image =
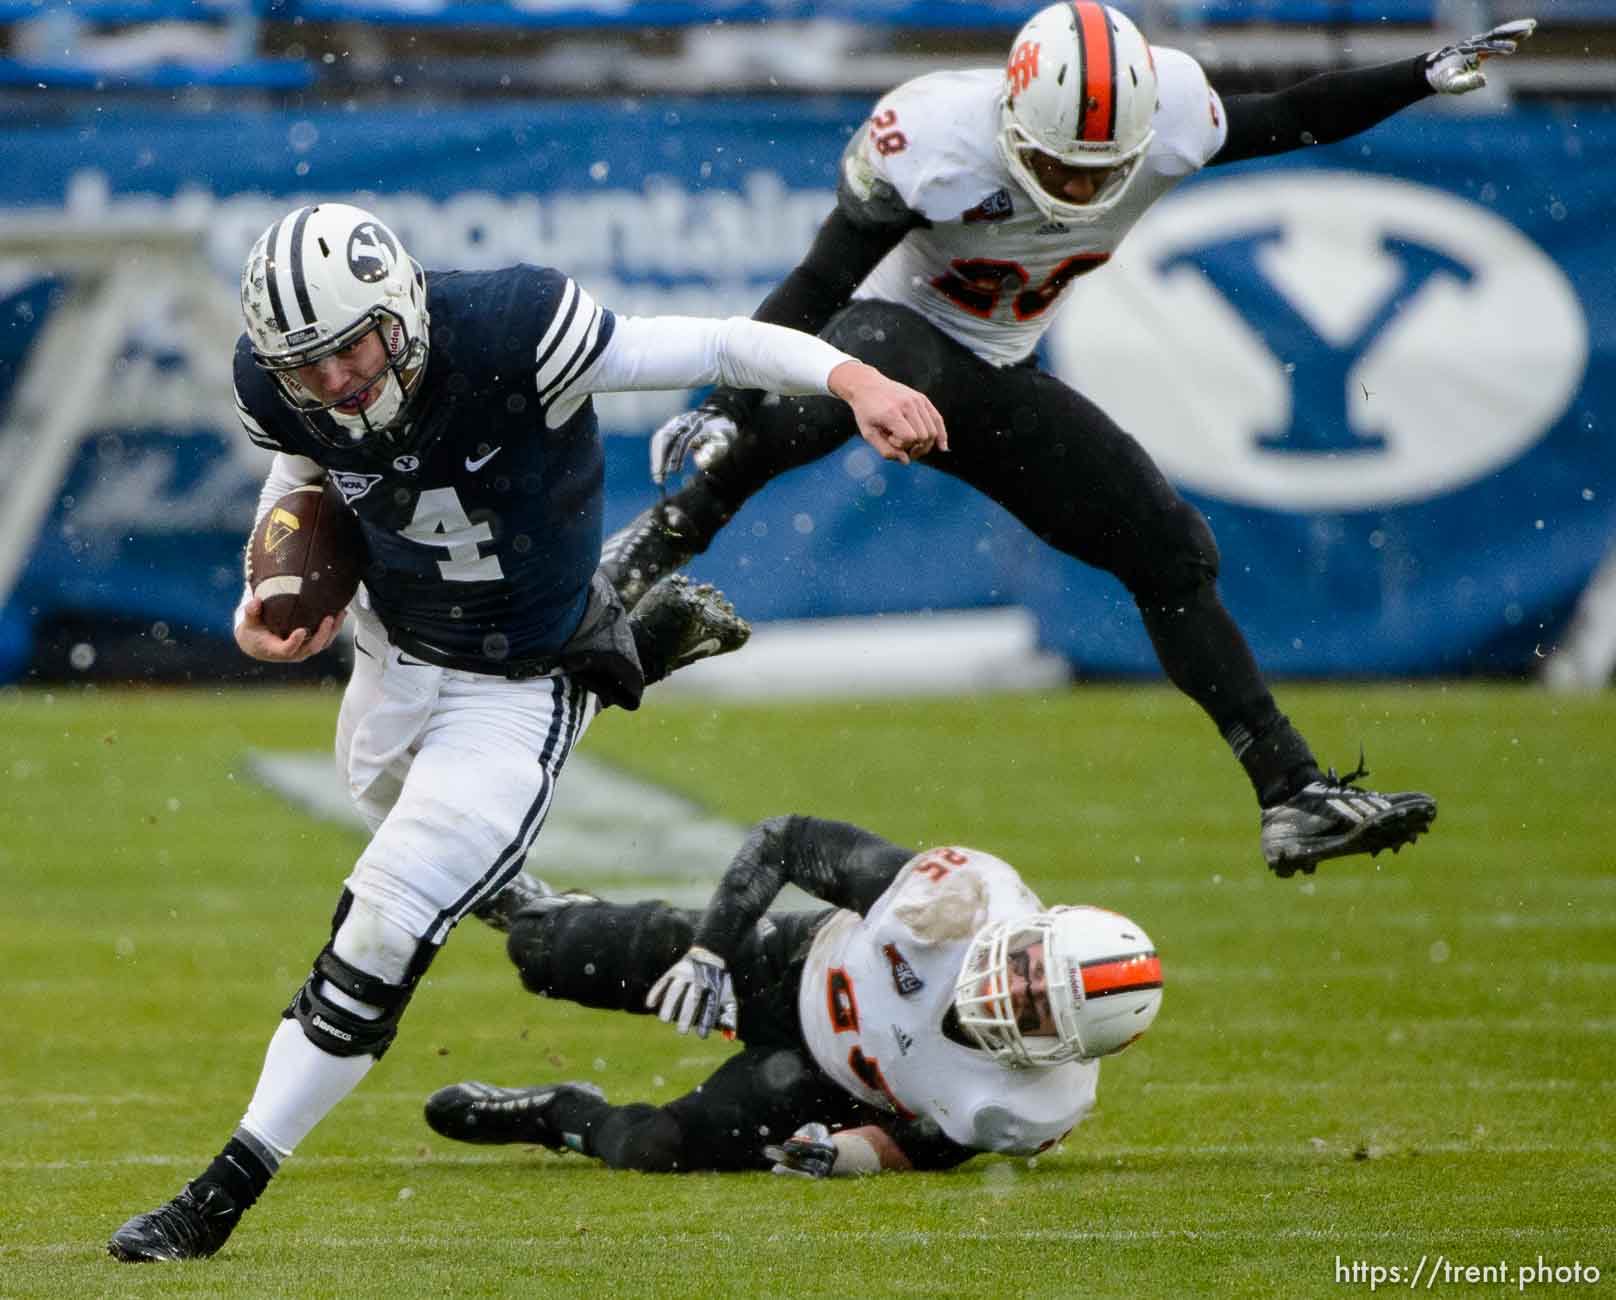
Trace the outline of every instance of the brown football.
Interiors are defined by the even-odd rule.
[[[247,557],[247,581],[254,595],[263,602],[263,623],[282,639],[301,626],[313,634],[326,616],[341,612],[354,597],[366,559],[366,549],[358,520],[330,481],[298,487],[280,498],[261,520],[250,540]]]

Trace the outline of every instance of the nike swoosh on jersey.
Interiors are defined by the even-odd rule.
[[[475,472],[479,470],[491,460],[502,450],[502,446],[497,446],[480,458],[474,459],[468,456],[465,461],[465,467],[470,472]]]

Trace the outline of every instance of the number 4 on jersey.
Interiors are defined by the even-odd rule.
[[[437,561],[443,580],[459,582],[482,582],[502,579],[504,575],[497,555],[481,555],[480,544],[493,541],[492,527],[486,522],[473,523],[465,511],[455,488],[428,488],[420,493],[411,522],[400,534],[420,544],[446,549],[449,558]]]

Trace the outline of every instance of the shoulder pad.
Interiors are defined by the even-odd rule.
[[[1003,76],[993,70],[931,73],[902,84],[884,96],[851,142],[841,175],[853,195],[869,194],[867,201],[890,209],[891,200],[882,198],[875,182],[884,182],[911,215],[910,225],[952,221],[984,204],[1005,183],[997,150],[996,104]]]
[[[867,230],[907,230],[930,222],[909,207],[893,185],[878,172],[869,143],[870,124],[866,122],[853,136],[842,156],[837,189],[838,207],[856,227]]]
[[[1199,169],[1222,148],[1228,134],[1222,103],[1198,62],[1190,54],[1171,48],[1151,47],[1158,74],[1158,104],[1154,119],[1158,139],[1154,149],[1183,161],[1185,172]]]
[[[238,339],[233,360],[233,374],[236,408],[244,430],[255,445],[270,451],[285,451],[300,454],[302,449],[283,435],[281,424],[286,410],[274,388],[274,383],[258,366],[252,357],[251,344],[244,333]]]
[[[927,872],[928,860],[923,856],[914,860],[898,879],[892,906],[892,916],[907,927],[918,941],[927,944],[941,944],[968,940],[989,921],[989,891],[987,883],[975,870],[965,867],[939,872]]]

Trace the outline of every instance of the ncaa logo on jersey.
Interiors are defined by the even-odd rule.
[[[1169,476],[1190,489],[1237,503],[1300,511],[1365,509],[1419,501],[1453,491],[1520,457],[1558,421],[1580,388],[1588,357],[1589,326],[1574,289],[1558,266],[1516,227],[1476,203],[1409,182],[1345,172],[1299,171],[1199,184],[1147,213],[1101,275],[1084,284],[1080,303],[1058,319],[1049,336],[1051,367],[1137,436]]]
[[[882,951],[889,963],[895,988],[900,996],[909,996],[920,991],[925,984],[915,972],[912,966],[895,944],[889,942],[883,946]]]
[[[967,224],[1005,220],[1014,215],[1013,203],[1008,189],[1000,188],[962,215],[962,221]]]
[[[381,479],[382,475],[333,470],[328,472],[328,477],[342,495],[346,504],[350,505],[355,501],[365,496]]]

